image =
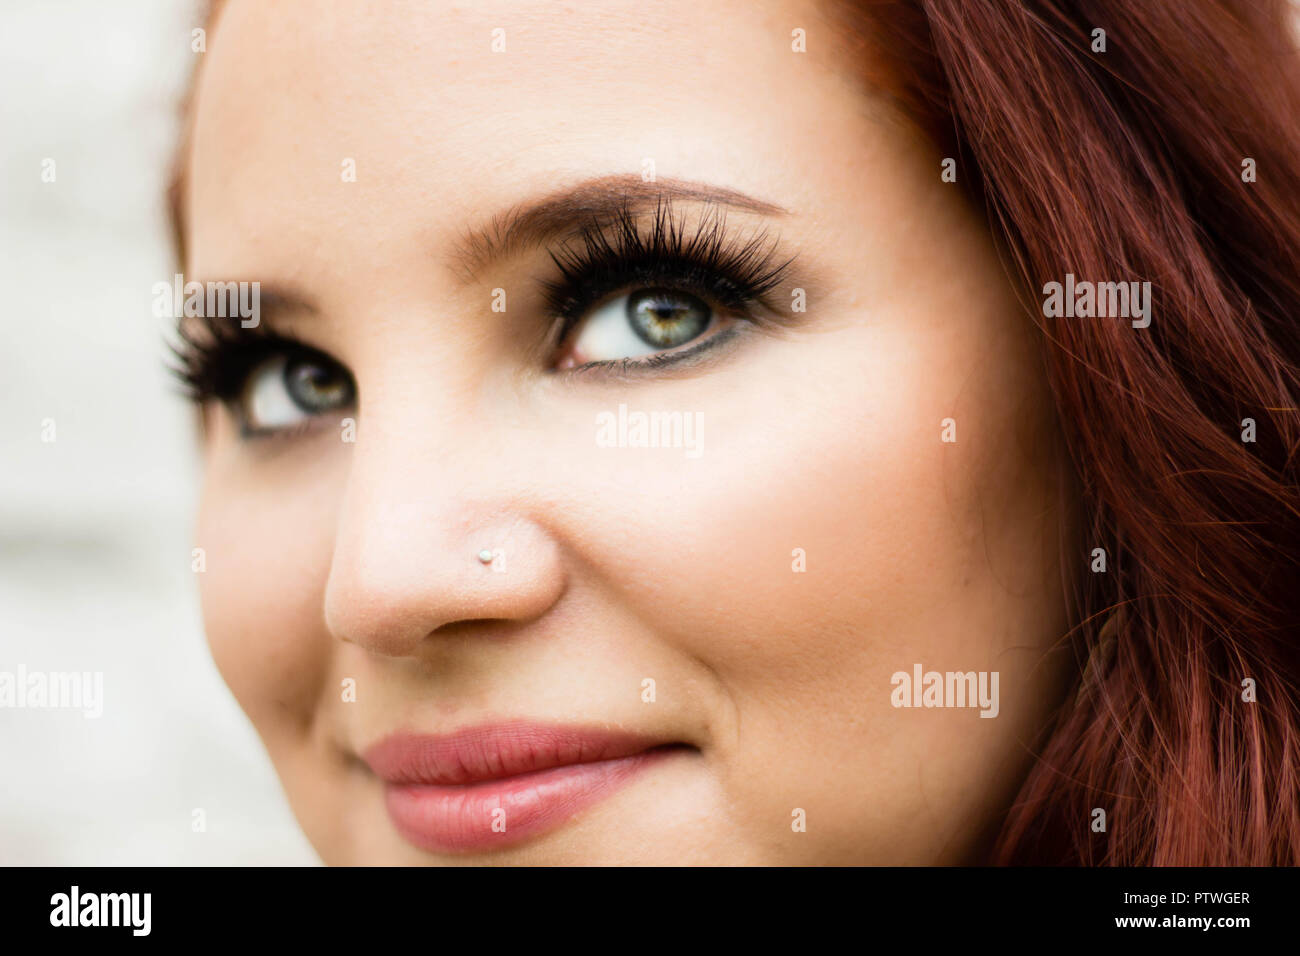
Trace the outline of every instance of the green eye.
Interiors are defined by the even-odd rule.
[[[707,329],[713,314],[708,305],[697,297],[684,292],[662,289],[646,289],[627,296],[625,310],[632,330],[646,343],[657,348],[672,348],[686,343],[697,337]]]
[[[303,411],[314,413],[331,410],[346,405],[351,399],[351,381],[339,368],[328,368],[319,363],[304,359],[295,359],[287,362],[282,375],[289,395]]]
[[[578,325],[569,346],[571,364],[607,361],[641,357],[676,348],[699,338],[716,326],[719,318],[717,312],[701,298],[683,291],[665,288],[644,288],[617,297],[592,310]]]
[[[319,415],[349,407],[355,399],[355,387],[349,374],[339,366],[313,357],[280,355],[267,358],[250,373],[240,399],[239,412],[245,429],[250,432],[270,432],[289,427]]]

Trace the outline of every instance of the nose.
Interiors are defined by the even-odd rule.
[[[542,617],[558,600],[566,585],[559,545],[532,509],[524,488],[516,486],[518,469],[502,467],[500,454],[480,457],[487,466],[455,466],[466,457],[412,449],[410,441],[372,429],[357,438],[343,499],[325,594],[325,623],[332,636],[385,656],[417,656],[441,635],[466,632],[463,626],[474,622],[527,622]]]

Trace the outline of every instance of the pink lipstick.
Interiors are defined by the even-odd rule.
[[[620,732],[519,722],[466,729],[444,737],[399,733],[383,739],[365,751],[364,760],[385,784],[386,807],[400,835],[419,848],[437,852],[481,851],[510,845],[557,827],[632,781],[643,770],[680,748],[644,737]]]

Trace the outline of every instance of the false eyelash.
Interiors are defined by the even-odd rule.
[[[605,221],[590,220],[580,228],[573,243],[550,253],[560,277],[542,284],[547,307],[561,320],[557,340],[562,341],[588,310],[612,294],[641,285],[668,285],[701,294],[726,309],[739,310],[759,303],[780,284],[794,258],[780,260],[776,243],[765,230],[735,239],[726,228],[725,215],[719,207],[707,207],[692,227],[683,216],[675,216],[669,199],[660,199],[648,223],[626,206]]]
[[[277,355],[310,356],[332,365],[337,364],[325,354],[291,337],[270,330],[263,324],[248,329],[229,319],[205,316],[183,321],[177,328],[177,342],[167,344],[177,363],[167,368],[179,382],[187,398],[198,403],[214,400],[229,402],[236,398],[252,370],[264,361]]]
[[[780,284],[794,258],[779,260],[776,242],[764,231],[734,239],[726,228],[725,214],[717,207],[708,207],[692,227],[683,216],[675,216],[670,200],[660,199],[648,223],[626,206],[609,218],[585,222],[575,233],[576,242],[551,252],[560,278],[543,283],[544,299],[561,326],[555,341],[562,341],[587,311],[611,294],[641,285],[668,285],[700,294],[725,309],[740,311],[758,304]],[[330,356],[290,336],[271,331],[265,324],[246,329],[237,322],[205,316],[178,325],[176,342],[168,345],[177,363],[168,367],[189,399],[198,403],[214,400],[234,402],[252,370],[266,359],[282,354],[313,359],[324,364],[338,365]]]

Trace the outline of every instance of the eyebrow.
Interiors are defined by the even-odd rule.
[[[648,181],[635,173],[589,179],[539,198],[516,206],[482,226],[469,229],[453,249],[453,259],[459,266],[463,278],[469,280],[488,263],[513,255],[558,237],[578,233],[592,224],[610,221],[622,213],[656,206],[667,201],[697,202],[726,207],[768,216],[790,214],[788,209],[725,187],[673,179]]]

